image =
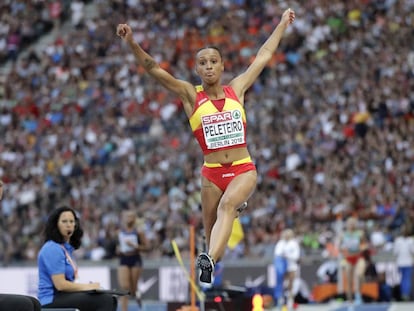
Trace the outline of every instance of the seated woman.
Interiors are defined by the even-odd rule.
[[[76,281],[78,274],[78,269],[73,256],[73,250],[80,248],[83,231],[80,225],[79,220],[74,210],[67,206],[63,206],[52,211],[47,221],[44,233],[45,235],[45,242],[40,251],[38,257],[38,271],[39,275],[38,296],[43,309],[50,308],[77,308],[81,310],[96,311],[116,311],[117,307],[117,299],[111,295],[106,293],[91,293],[91,291],[101,288],[100,284],[96,282],[88,283],[79,283]]]

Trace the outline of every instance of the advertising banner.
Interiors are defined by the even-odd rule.
[[[19,294],[28,295],[36,297],[37,296],[38,276],[38,272],[37,267],[9,267],[7,268],[0,268],[0,292],[3,293]],[[111,289],[110,267],[83,267],[79,269],[79,282],[87,283],[92,282],[99,282],[104,289]]]

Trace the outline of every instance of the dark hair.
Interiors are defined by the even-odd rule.
[[[220,48],[214,45],[210,45],[203,47],[197,50],[196,56],[200,51],[207,49],[213,49],[217,51],[220,56],[221,59],[223,59],[222,54]]]
[[[74,210],[67,206],[62,206],[52,211],[49,216],[44,231],[44,242],[51,240],[57,243],[65,243],[64,238],[60,232],[57,225],[60,215],[64,212],[72,212],[75,218],[75,229],[70,239],[70,244],[76,249],[80,248],[83,231],[80,225],[79,220]]]

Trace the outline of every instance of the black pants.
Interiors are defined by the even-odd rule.
[[[41,307],[39,301],[35,298],[30,296],[11,294],[0,294],[0,311],[40,311]]]
[[[117,311],[117,298],[109,294],[103,293],[70,292],[60,292],[56,294],[52,303],[42,306],[42,308],[77,308],[81,311]]]

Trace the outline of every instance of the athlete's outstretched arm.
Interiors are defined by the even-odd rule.
[[[295,12],[290,9],[286,9],[283,14],[281,20],[270,36],[260,48],[254,60],[247,69],[246,71],[231,81],[230,85],[231,84],[239,97],[243,97],[245,92],[246,92],[258,77],[268,63],[271,59],[279,44],[285,31],[289,24],[293,23],[295,16]]]
[[[139,65],[140,65],[154,78],[163,86],[180,97],[183,101],[184,105],[187,103],[193,103],[195,100],[195,93],[194,86],[188,82],[177,79],[167,71],[161,68],[157,62],[145,51],[142,48],[138,43],[134,41],[132,31],[129,25],[125,24],[119,24],[117,27],[117,35],[121,37],[130,47]]]

